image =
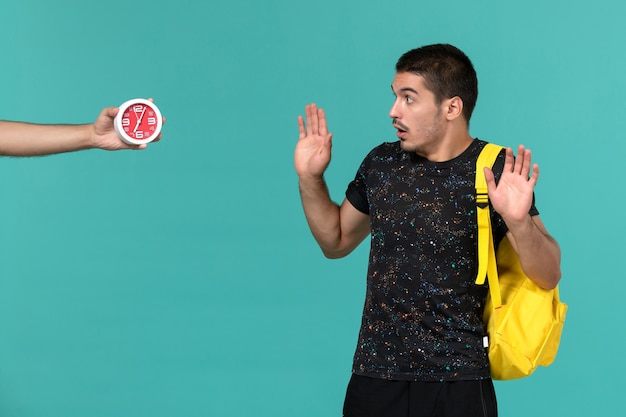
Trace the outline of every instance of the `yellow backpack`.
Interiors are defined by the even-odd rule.
[[[488,352],[492,379],[507,380],[520,378],[530,375],[539,366],[548,366],[553,362],[557,353],[568,306],[560,301],[558,287],[553,290],[545,290],[538,286],[524,274],[516,254],[506,236],[500,242],[496,253],[494,246],[487,187],[483,166],[491,167],[503,147],[488,143],[479,156],[476,166],[476,182],[478,222],[478,271],[476,284],[483,285],[487,276],[489,285],[489,294],[485,305],[484,316],[487,333]]]

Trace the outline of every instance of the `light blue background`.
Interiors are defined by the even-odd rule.
[[[167,118],[163,140],[143,152],[91,151],[40,158],[0,159],[0,416],[20,417],[261,416],[340,416],[363,301],[367,248],[364,244],[346,260],[325,260],[310,235],[301,211],[292,159],[297,134],[296,117],[311,100],[326,108],[334,138],[334,157],[327,176],[332,195],[339,200],[365,154],[379,142],[395,139],[387,113],[393,99],[389,88],[396,59],[405,51],[427,43],[453,42],[471,57],[479,74],[480,96],[470,131],[476,136],[511,147],[523,143],[532,149],[541,169],[537,198],[544,222],[563,247],[561,296],[571,306],[557,362],[527,379],[497,384],[501,416],[614,416],[622,407],[624,364],[623,184],[626,3],[618,1],[504,1],[390,2],[277,0],[213,2],[25,0],[0,5],[0,118],[45,123],[88,123],[104,108],[137,97],[153,97]]]

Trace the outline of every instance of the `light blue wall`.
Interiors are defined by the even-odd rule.
[[[167,119],[163,141],[142,152],[88,152],[30,159],[0,158],[0,415],[14,417],[339,416],[363,303],[366,245],[344,260],[324,260],[308,231],[301,211],[292,159],[297,134],[296,117],[311,100],[325,107],[334,136],[334,158],[327,175],[333,197],[339,200],[364,155],[379,142],[395,139],[387,114],[392,98],[390,88],[395,61],[404,51],[427,43],[446,42],[459,46],[471,57],[479,73],[480,95],[471,134],[507,146],[523,143],[532,149],[541,169],[536,199],[545,224],[562,245],[564,277],[560,293],[571,308],[556,364],[523,381],[497,383],[501,416],[615,416],[626,370],[622,356],[624,307],[623,184],[625,62],[624,51],[626,3],[617,0],[575,1],[506,1],[389,2],[280,0],[212,2],[27,0],[0,5],[0,118],[47,123],[83,123],[92,121],[102,108],[136,97],[154,97]]]

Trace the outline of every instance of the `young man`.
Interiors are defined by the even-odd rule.
[[[26,123],[10,121],[0,121],[0,155],[11,156],[38,156],[96,148],[107,150],[130,149],[145,149],[148,145],[128,145],[119,138],[114,129],[113,121],[119,109],[114,107],[110,107],[102,110],[93,124],[73,125],[47,125]]]
[[[477,269],[477,232],[474,183],[476,158],[486,143],[469,135],[469,122],[478,95],[476,73],[466,54],[451,45],[437,44],[410,50],[399,59],[391,88],[396,98],[389,113],[400,141],[380,144],[367,155],[346,192],[346,198],[340,206],[331,201],[323,176],[331,158],[331,139],[324,111],[312,104],[306,106],[306,121],[298,117],[299,137],[294,158],[304,212],[313,235],[327,258],[345,257],[370,234],[371,238],[365,307],[344,408],[345,417],[497,416],[497,406],[486,351],[483,346],[484,326],[481,318],[488,288],[475,284]],[[519,256],[524,270],[539,286],[554,288],[560,279],[560,250],[558,244],[547,232],[534,205],[534,189],[538,176],[538,166],[531,164],[531,153],[520,144],[517,159],[510,148],[500,154],[493,170],[485,169],[492,208],[492,221],[497,241],[507,234]]]

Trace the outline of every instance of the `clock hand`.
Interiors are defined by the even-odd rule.
[[[137,121],[135,128],[134,128],[133,132],[136,132],[138,128],[141,123],[142,119],[146,109],[146,107],[143,107],[141,114]]]

